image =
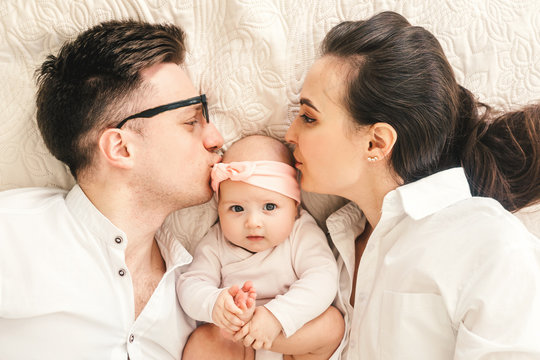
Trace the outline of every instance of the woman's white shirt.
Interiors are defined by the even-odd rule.
[[[358,268],[354,308],[350,304],[354,266],[354,239],[363,231],[365,220],[360,210],[351,202],[328,218],[327,225],[338,260],[339,280],[336,306],[345,314],[346,332],[338,351],[343,359],[509,359],[540,359],[540,240],[530,233],[520,221],[493,199],[472,197],[462,168],[453,168],[400,187],[385,196],[381,218],[368,241]]]

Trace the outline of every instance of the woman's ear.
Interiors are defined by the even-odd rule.
[[[104,160],[111,166],[124,169],[128,169],[132,167],[133,163],[133,157],[130,150],[131,148],[126,135],[122,130],[110,128],[105,130],[99,138],[99,146],[100,152]]]
[[[370,139],[368,153],[368,161],[376,161],[384,158],[388,156],[391,152],[397,140],[397,133],[391,125],[387,123],[380,122],[375,124],[371,125],[369,132]]]

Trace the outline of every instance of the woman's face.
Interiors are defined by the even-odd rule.
[[[347,198],[362,181],[362,175],[366,161],[369,141],[367,137],[367,130],[360,129],[352,124],[352,120],[342,104],[342,100],[346,84],[345,77],[347,66],[335,58],[323,57],[314,63],[307,75],[301,92],[299,113],[291,125],[285,137],[287,141],[295,145],[294,155],[296,160],[296,166],[302,174],[301,185],[304,190],[313,192],[339,195]]]

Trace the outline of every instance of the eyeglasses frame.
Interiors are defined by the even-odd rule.
[[[139,112],[126,118],[117,124],[115,128],[119,129],[128,121],[132,119],[139,118],[150,118],[155,116],[163,112],[176,109],[193,105],[200,103],[202,104],[202,109],[203,115],[207,123],[209,123],[209,115],[208,111],[206,95],[202,93],[201,95],[183,100],[159,106]]]

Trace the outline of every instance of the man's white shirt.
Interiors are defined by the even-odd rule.
[[[131,276],[125,262],[125,250],[129,240],[123,231],[115,226],[93,206],[77,184],[69,193],[58,189],[36,188],[11,190],[0,193],[0,359],[112,359],[180,359],[184,343],[196,324],[182,312],[176,296],[175,285],[181,266],[191,262],[191,255],[170,235],[161,230],[156,237],[162,255],[166,264],[166,272],[140,315],[135,320],[134,295]]]

